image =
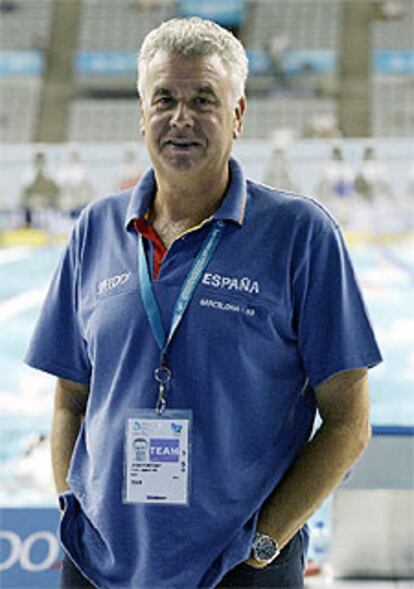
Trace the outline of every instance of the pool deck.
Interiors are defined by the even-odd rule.
[[[333,577],[328,564],[325,574],[310,576],[305,578],[305,589],[414,589],[414,579],[399,580],[377,579],[338,579]]]
[[[414,589],[414,580],[383,580],[379,579],[367,580],[353,580],[331,579],[323,579],[319,577],[315,577],[309,578],[305,581],[305,588],[308,589]]]

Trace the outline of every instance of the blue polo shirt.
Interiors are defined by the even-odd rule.
[[[94,584],[103,588],[214,588],[225,574],[248,556],[260,506],[285,474],[312,431],[316,408],[314,387],[338,371],[376,365],[381,359],[341,233],[334,219],[315,201],[269,188],[245,179],[239,162],[230,159],[230,186],[213,218],[177,239],[166,253],[153,287],[167,329],[180,288],[214,220],[221,219],[225,225],[220,243],[197,288],[172,343],[169,356],[173,377],[168,395],[168,408],[193,410],[192,470],[189,507],[123,504],[123,447],[127,416],[136,408],[154,408],[158,392],[152,374],[159,361],[159,351],[141,301],[138,267],[138,235],[133,221],[144,216],[155,193],[154,171],[150,170],[135,188],[95,201],[82,213],[51,284],[26,358],[27,364],[60,377],[91,385],[87,410],[73,454],[68,480],[70,491],[65,494],[66,511],[61,524],[61,541],[75,563]]]

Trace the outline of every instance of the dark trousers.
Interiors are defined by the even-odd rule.
[[[299,531],[283,549],[278,558],[264,569],[255,569],[244,563],[240,564],[230,571],[222,580],[217,589],[238,589],[245,588],[254,589],[258,588],[265,589],[304,589],[304,573],[305,567],[302,542]]]
[[[72,562],[66,554],[64,554],[63,565],[60,582],[60,589],[82,589],[86,588],[90,589],[94,589],[94,587],[82,574],[79,570]]]
[[[243,588],[254,589],[258,588],[265,589],[304,589],[304,568],[302,542],[298,532],[281,552],[278,558],[269,566],[261,570],[255,569],[244,563],[237,566],[224,577],[217,589],[239,589]],[[66,555],[63,562],[63,568],[61,578],[61,589],[91,589],[95,587],[87,581]]]

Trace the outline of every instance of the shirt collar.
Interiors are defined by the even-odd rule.
[[[241,165],[235,158],[231,157],[229,161],[230,171],[230,182],[228,188],[221,204],[213,216],[214,219],[227,220],[233,221],[241,226],[243,224],[247,195],[246,182]],[[149,209],[153,197],[156,190],[156,183],[154,171],[151,167],[144,175],[137,185],[133,188],[129,203],[125,220],[125,225],[127,229],[133,220],[139,218],[144,218]]]

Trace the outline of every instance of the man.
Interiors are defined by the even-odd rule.
[[[97,201],[85,210],[75,228],[49,292],[26,361],[59,377],[52,431],[52,461],[63,512],[60,534],[67,555],[62,586],[90,586],[118,588],[302,587],[307,537],[305,522],[359,456],[369,437],[367,369],[381,360],[339,229],[330,215],[315,202],[245,180],[240,164],[230,156],[232,143],[241,133],[245,105],[246,55],[239,41],[216,24],[196,18],[167,21],[148,35],[141,48],[139,64],[140,125],[153,166],[135,188]],[[133,443],[137,436],[148,441],[150,458],[146,464],[135,461]],[[324,423],[310,442],[317,407]]]

